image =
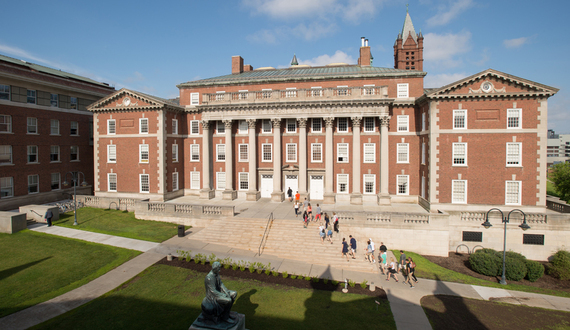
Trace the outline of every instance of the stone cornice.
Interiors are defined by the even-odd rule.
[[[482,99],[505,98],[517,98],[540,97],[549,97],[555,94],[555,93],[547,91],[527,91],[529,92],[506,93],[480,93],[458,94],[452,94],[430,95],[426,95],[426,99]],[[418,101],[424,101],[422,99]]]

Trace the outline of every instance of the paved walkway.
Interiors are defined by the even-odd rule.
[[[35,231],[121,247],[126,247],[144,252],[144,253],[85,285],[55,298],[0,319],[0,329],[27,329],[80,306],[112,290],[135,276],[168,254],[176,255],[177,250],[191,250],[193,254],[200,253],[207,255],[212,253],[221,258],[229,257],[235,260],[253,261],[269,263],[280,272],[286,271],[291,274],[305,274],[333,279],[339,281],[349,279],[358,283],[364,280],[384,289],[387,293],[393,315],[398,329],[432,329],[420,303],[422,296],[437,294],[445,294],[485,300],[493,299],[515,304],[565,311],[570,311],[570,298],[566,298],[447,282],[421,279],[414,289],[393,280],[385,281],[385,276],[380,273],[364,273],[290,260],[264,254],[260,257],[254,251],[242,250],[222,245],[193,240],[186,237],[174,237],[160,244],[54,226],[50,228],[43,224],[31,226],[30,229]],[[201,228],[192,228],[186,232],[187,235],[199,231]]]

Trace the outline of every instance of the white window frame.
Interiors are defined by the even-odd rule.
[[[366,194],[375,194],[376,192],[376,175],[374,174],[364,174],[363,177],[363,193]],[[371,192],[367,192],[366,186],[367,188],[367,183],[370,184],[371,182],[372,186],[372,190]]]
[[[28,175],[28,194],[36,194],[40,192],[39,187],[39,176],[38,174],[34,174],[32,175]],[[30,192],[30,188],[34,186],[36,186],[36,191],[34,192]]]
[[[0,198],[7,198],[12,197],[14,196],[14,192],[13,177],[4,177],[0,178]],[[2,195],[5,193],[7,195]]]
[[[397,175],[396,185],[396,189],[397,195],[409,195],[409,185],[410,187],[409,180],[409,175]],[[400,181],[401,179],[404,180],[405,184],[405,192],[401,192],[399,188],[400,188]]]
[[[247,172],[240,172],[238,173],[239,183],[238,190],[243,191],[249,190],[249,173]]]
[[[409,84],[407,83],[403,83],[401,84],[397,84],[397,98],[409,98]]]
[[[149,123],[148,118],[139,118],[139,134],[149,134]]]
[[[200,145],[198,144],[191,144],[190,147],[190,161],[192,162],[196,162],[200,161]],[[225,143],[224,145],[224,161],[225,159]]]
[[[191,120],[190,123],[190,135],[199,135],[199,121],[197,120]]]
[[[116,120],[114,119],[108,119],[107,122],[107,134],[110,135],[115,135],[116,133]]]
[[[509,167],[521,167],[522,165],[522,143],[518,142],[510,142],[506,143],[506,166]],[[511,150],[510,146],[515,146],[516,144],[518,151],[518,153],[514,154],[515,153],[510,153]]]
[[[0,114],[0,133],[12,133],[12,119],[11,115],[4,115]]]
[[[262,134],[268,134],[272,133],[272,125],[271,120],[267,119],[263,119],[262,122]]]
[[[320,118],[312,118],[311,121],[311,132],[314,133],[322,133],[322,119]],[[315,126],[318,122],[318,130],[315,129]]]
[[[458,110],[453,110],[453,121],[452,123],[453,129],[467,129],[467,110],[465,109],[462,109]],[[458,117],[463,117],[463,127],[456,125],[457,123]]]
[[[217,144],[216,147],[216,161],[219,162],[225,162],[226,158],[226,151],[225,144]]]
[[[421,159],[421,164],[426,164],[426,143],[424,142],[422,142],[422,149],[421,154],[422,152]]]
[[[50,178],[51,179],[50,186],[51,190],[60,190],[61,188],[61,177],[60,173],[51,173]],[[57,188],[54,188],[54,183],[57,183]],[[56,176],[56,180],[54,180],[54,176]]]
[[[505,183],[505,205],[521,205],[522,197],[522,181],[507,180]],[[513,185],[516,184],[518,189],[516,197],[517,197],[517,201],[515,202],[512,201],[509,195],[509,185]]]
[[[396,156],[397,163],[409,163],[409,143],[398,143],[397,146],[397,158]]]
[[[178,191],[179,189],[179,173],[177,172],[173,172],[172,175],[172,191]]]
[[[114,144],[110,144],[108,145],[107,146],[107,154],[108,158],[107,159],[107,163],[116,163],[117,154],[116,151],[116,145]]]
[[[364,143],[363,146],[363,163],[375,163],[376,161],[376,157],[375,153],[376,151],[376,147],[375,143]]]
[[[54,135],[56,136],[60,135],[60,129],[59,120],[55,119],[51,119],[50,122],[50,135]]]
[[[58,94],[50,93],[50,106],[53,107],[58,107],[59,105],[58,98]]]
[[[0,164],[3,165],[11,165],[13,161],[12,150],[12,146],[10,145],[0,145]],[[7,159],[7,161],[3,161],[3,159]]]
[[[140,193],[150,193],[150,175],[148,174],[139,174],[139,187]]]
[[[397,131],[400,132],[409,132],[409,116],[407,115],[398,115],[397,118]]]
[[[71,147],[70,145],[70,161],[72,162],[76,162],[80,161],[79,154],[79,146],[72,145]],[[73,155],[75,154],[76,155],[75,159],[73,159]],[[75,150],[76,152],[74,154],[74,147],[77,150]]]
[[[139,163],[149,164],[150,156],[149,145],[147,144],[139,144]],[[145,153],[146,155],[146,159],[144,159]]]
[[[108,177],[107,181],[108,185],[108,192],[117,192],[117,173],[108,173]],[[113,190],[113,186],[114,184],[114,188]]]
[[[37,97],[36,90],[27,90],[27,103],[30,104],[37,104]]]
[[[248,162],[249,160],[249,145],[247,144],[238,144],[238,161],[241,162]]]
[[[507,110],[507,129],[521,129],[522,127],[522,109],[520,108],[510,108],[508,109]],[[511,124],[512,118],[513,119],[516,118],[517,124],[516,126],[512,125]]]
[[[337,194],[348,194],[349,192],[349,175],[347,174],[337,174],[337,181],[336,179],[337,185]],[[343,184],[347,185],[346,186],[343,190],[342,185]]]
[[[322,143],[312,143],[311,146],[311,162],[314,163],[322,163],[323,155]],[[316,157],[317,154],[319,156],[317,160]],[[319,151],[318,152],[318,153],[315,152]]]
[[[199,105],[199,93],[195,92],[196,93],[190,93],[190,105]]]
[[[33,134],[37,135],[38,133],[38,129],[37,118],[33,117],[27,117],[27,134]]]
[[[293,88],[286,88],[285,95],[286,98],[296,98],[297,96],[297,91],[295,87],[291,87]]]
[[[364,117],[364,132],[375,132],[375,118],[373,117]]]
[[[225,190],[226,184],[226,173],[224,172],[217,172],[216,175],[216,190]]]
[[[238,134],[248,134],[248,124],[246,120],[239,120],[238,125]]]
[[[287,118],[286,121],[286,133],[296,133],[297,131],[297,120],[294,118]],[[290,129],[293,128],[293,130]]]
[[[460,143],[453,143],[452,146],[452,166],[467,166],[467,143],[463,142],[458,142]],[[463,146],[464,152],[460,152],[461,146]]]
[[[341,117],[337,119],[337,132],[341,133],[345,133],[349,132],[348,126],[349,126],[347,117]],[[343,129],[341,129],[341,122],[342,124],[347,126]]]
[[[452,180],[452,203],[455,204],[467,204],[467,180]],[[460,189],[462,184],[463,189],[462,191],[458,190]],[[460,198],[462,193],[463,199]]]
[[[30,164],[38,164],[39,162],[39,157],[38,146],[34,145],[28,145],[27,148],[27,163]],[[30,156],[35,156],[35,161],[30,161]]]
[[[375,93],[375,85],[373,84],[365,84],[367,85],[363,85],[362,94],[363,95],[374,95]]]
[[[223,121],[216,121],[216,134],[225,134],[225,125]]]
[[[261,156],[262,162],[272,162],[272,144],[268,143],[265,143],[261,145],[261,149],[262,157]],[[266,150],[267,146],[269,149],[269,151]]]
[[[70,135],[73,136],[78,136],[79,134],[79,125],[77,121],[71,121],[70,124]],[[75,132],[74,134],[74,130],[75,128]]]
[[[178,144],[172,144],[172,159],[173,163],[175,163],[179,162],[178,153]]]
[[[50,148],[50,162],[53,163],[60,163],[61,161],[60,146],[58,145],[51,145]],[[54,161],[52,155],[57,155],[57,159],[55,160]]]
[[[350,155],[348,143],[337,143],[337,163],[348,163],[349,161],[349,155]]]
[[[197,190],[201,189],[201,175],[199,171],[191,171],[190,174],[190,189],[194,189]]]
[[[172,133],[173,135],[177,135],[178,133],[178,120],[176,119],[172,119]]]
[[[297,144],[295,143],[287,143],[286,146],[286,162],[297,162]]]

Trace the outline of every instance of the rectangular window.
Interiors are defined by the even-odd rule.
[[[58,94],[52,94],[54,93],[50,94],[50,103],[51,107],[58,107]]]
[[[337,132],[348,132],[348,118],[342,117],[344,118],[338,118],[337,121]]]
[[[523,244],[528,245],[526,244],[533,245],[544,245],[544,236],[546,235],[540,234],[523,234]]]
[[[115,135],[116,133],[116,122],[114,119],[111,119],[107,120],[107,134],[111,135]]]
[[[139,162],[142,163],[149,163],[149,145],[147,144],[140,144],[139,147]]]
[[[194,162],[196,161],[200,161],[200,145],[198,144],[191,144],[190,147],[190,154],[191,156],[190,161]],[[225,145],[221,145],[224,147],[223,158],[222,160],[225,160]],[[219,149],[218,151],[218,156],[219,154]]]
[[[321,118],[312,118],[311,121],[312,126],[311,127],[313,133],[321,133],[322,131],[322,122]]]
[[[397,84],[397,98],[408,98],[409,96],[409,84],[405,83],[406,84]]]
[[[191,93],[190,96],[190,104],[193,105],[199,105],[199,93]]]
[[[71,121],[70,126],[70,135],[77,136],[78,134],[78,122],[74,121]]]
[[[12,119],[10,115],[0,115],[0,133],[11,133],[12,131]]]
[[[225,161],[226,157],[225,156],[225,144],[217,144],[216,146],[217,156],[216,158],[218,162],[222,162]]]
[[[27,119],[27,133],[30,134],[37,134],[37,118],[29,117]]]
[[[226,184],[226,177],[225,172],[217,172],[216,175],[216,189],[219,190],[225,190]]]
[[[398,132],[408,132],[409,130],[409,116],[407,115],[398,115],[397,118],[397,128]]]
[[[349,161],[349,147],[347,143],[338,143],[337,146],[337,162],[340,163],[348,163]]]
[[[342,194],[347,194],[349,190],[348,189],[348,174],[337,174],[337,193]]]
[[[269,119],[265,119],[263,120],[262,121],[262,133],[272,133],[272,124],[270,120]]]
[[[373,174],[364,174],[363,183],[363,192],[366,194],[375,194],[375,175]]]
[[[425,142],[423,143],[422,144],[422,149],[421,154],[422,152],[421,159],[421,164],[426,164],[426,146]]]
[[[456,129],[466,129],[467,127],[467,111],[465,110],[453,110],[453,128]]]
[[[408,189],[409,183],[408,185],[409,179],[409,175],[397,175],[397,195],[408,195],[409,193],[409,187]]]
[[[286,145],[286,162],[296,162],[297,160],[297,144],[289,143],[287,144]]]
[[[27,103],[32,104],[36,104],[36,91],[34,90],[27,90]]]
[[[4,165],[8,164],[12,164],[12,146],[10,145],[0,145],[0,164]]]
[[[53,135],[58,135],[60,134],[59,127],[59,120],[53,119],[51,120],[50,121],[50,134]]]
[[[195,171],[191,171],[193,172],[190,172],[190,180],[191,178],[190,187],[192,189],[200,189],[200,172]]]
[[[224,134],[225,132],[225,124],[221,121],[217,121],[216,124],[216,130],[217,134]]]
[[[364,120],[364,132],[374,132],[375,130],[375,118],[373,117],[365,117]]]
[[[248,190],[249,188],[249,173],[245,172],[240,172],[239,175],[239,190]]]
[[[78,161],[79,159],[79,155],[78,146],[71,146],[70,149],[71,150],[70,155],[70,160],[73,161]]]
[[[38,193],[39,191],[39,175],[28,175],[28,194]]]
[[[0,179],[0,198],[13,197],[14,193],[13,188],[13,177],[3,177],[1,178]]]
[[[426,113],[424,112],[422,113],[422,117],[421,130],[424,131],[425,131],[426,125],[425,126],[426,122]]]
[[[108,191],[111,192],[116,192],[117,190],[117,174],[115,173],[108,173]]]
[[[364,163],[374,163],[375,161],[375,143],[365,143],[364,146]]]
[[[520,205],[521,203],[521,181],[506,181],[505,190],[505,205]]]
[[[398,143],[397,146],[397,163],[408,163],[409,161],[409,144],[407,143]]]
[[[176,191],[179,190],[179,177],[178,172],[173,172],[172,175],[172,191]],[[194,173],[193,171],[192,173]]]
[[[0,99],[5,100],[10,100],[10,86],[8,85],[4,85],[0,84]]]
[[[506,157],[506,166],[520,166],[522,165],[521,161],[521,157],[522,143],[507,143],[506,146],[507,153]]]
[[[78,102],[76,97],[70,97],[70,108],[73,109],[77,109]]]
[[[453,149],[453,166],[463,166],[467,165],[466,161],[467,151],[467,143],[453,143],[452,147]]]
[[[466,199],[467,189],[467,181],[465,180],[452,180],[452,203],[464,204],[467,203],[467,197]]]
[[[240,120],[238,126],[238,134],[248,134],[248,124],[246,120]]]
[[[107,152],[108,158],[107,162],[110,163],[116,163],[116,145],[112,144],[107,146]]]
[[[177,163],[178,163],[178,146],[177,144],[173,144],[172,147],[172,162]]]
[[[141,174],[139,175],[140,189],[140,193],[149,193],[150,191],[150,185],[149,178],[149,174]]]
[[[50,145],[50,162],[59,162],[60,160],[60,147],[56,145],[52,145],[51,147]]]
[[[507,128],[522,128],[522,121],[521,119],[522,109],[507,109]]]
[[[27,162],[30,163],[38,163],[38,150],[37,146],[27,146]]]
[[[322,87],[311,87],[311,96],[314,97],[319,97],[323,95],[322,91]]]
[[[362,90],[362,94],[365,95],[374,95],[375,93],[375,85],[371,84],[373,85],[364,85]]]
[[[311,154],[312,156],[311,161],[317,163],[321,163],[322,161],[322,144],[320,143],[315,143],[311,144]]]
[[[262,162],[271,162],[272,160],[272,144],[262,144]]]
[[[178,134],[178,120],[176,119],[172,119],[172,134]]]
[[[288,118],[286,121],[287,133],[296,133],[296,119]]]
[[[148,118],[140,118],[139,121],[139,134],[147,134],[149,133]]]
[[[199,121],[197,120],[191,120],[190,123],[191,130],[190,133],[192,135],[198,135],[199,133]],[[220,133],[219,130],[218,128],[218,133]],[[222,125],[223,127],[223,122]]]
[[[482,232],[467,231],[463,231],[462,234],[462,241],[467,242],[482,242]]]
[[[296,88],[286,88],[285,97],[288,98],[292,98],[297,97],[297,93]]]
[[[239,161],[242,162],[246,162],[249,160],[248,153],[248,144],[240,144],[238,145],[239,155]]]
[[[51,190],[56,190],[60,189],[60,173],[52,173],[51,176]]]

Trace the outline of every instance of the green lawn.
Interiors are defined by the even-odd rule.
[[[100,276],[130,259],[140,254],[140,252],[55,236],[25,230],[14,234],[0,234],[0,318],[9,314],[55,297],[79,287]]]
[[[200,312],[200,305],[205,295],[204,282],[205,273],[199,273],[191,270],[163,265],[154,265],[123,286],[83,306],[35,327],[32,329],[75,329],[79,327],[83,330],[118,329],[188,329]],[[383,301],[378,309],[373,297],[351,294],[269,285],[255,281],[224,278],[223,268],[220,274],[226,287],[239,293],[232,310],[246,315],[246,329],[325,329],[329,330],[342,329],[396,329],[388,301]]]
[[[172,223],[136,219],[133,212],[85,207],[78,209],[77,214],[78,226],[73,226],[74,218],[73,211],[60,215],[60,219],[54,222],[55,225],[76,229],[118,236],[161,243],[177,234],[177,225]]]
[[[502,285],[496,282],[492,282],[476,278],[447,269],[440,266],[413,252],[405,251],[406,257],[412,257],[416,265],[416,271],[415,273],[417,277],[452,282],[483,286],[499,288],[511,290],[544,294],[565,297],[570,297],[570,293],[565,292],[539,288],[535,287],[517,284],[512,284]],[[393,250],[394,255],[399,255],[399,251]]]
[[[559,195],[554,184],[551,181],[547,180],[547,194],[550,195],[558,197]]]

